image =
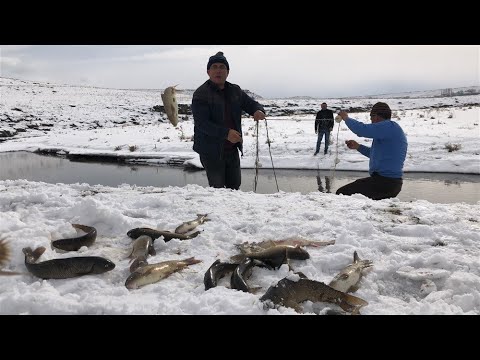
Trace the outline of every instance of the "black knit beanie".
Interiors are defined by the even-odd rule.
[[[212,64],[215,63],[224,63],[227,68],[228,71],[229,69],[229,64],[226,58],[223,53],[222,51],[218,52],[214,55],[210,57],[207,66],[207,70],[209,70]]]

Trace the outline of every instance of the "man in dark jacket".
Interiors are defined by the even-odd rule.
[[[324,101],[321,105],[321,110],[317,113],[315,123],[315,133],[318,134],[315,155],[319,154],[322,139],[325,134],[325,139],[324,154],[327,155],[330,138],[330,132],[333,130],[334,122],[333,110],[327,109],[327,105]]]
[[[210,57],[207,66],[207,72],[209,79],[194,92],[192,100],[192,111],[194,119],[194,141],[193,150],[199,154],[201,163],[206,170],[209,186],[217,188],[229,188],[238,190],[241,184],[241,173],[240,160],[238,150],[243,153],[241,119],[242,111],[248,112],[256,121],[266,118],[263,106],[250,97],[237,85],[226,81],[229,74],[229,64],[222,51]]]

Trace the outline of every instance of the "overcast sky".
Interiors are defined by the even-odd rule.
[[[159,89],[178,84],[178,89],[195,89],[207,79],[206,66],[209,57],[219,51],[223,51],[230,65],[229,81],[267,98],[298,96],[327,97],[340,97],[381,94],[455,87],[480,86],[480,45],[263,45],[132,45],[36,45],[0,46],[0,76],[27,80],[46,81],[58,84],[87,85],[114,88],[137,89]]]

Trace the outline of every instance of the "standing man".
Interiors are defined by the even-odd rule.
[[[207,66],[207,72],[209,79],[194,92],[191,106],[194,119],[194,141],[193,150],[199,154],[200,160],[207,173],[209,186],[217,188],[228,188],[238,190],[241,184],[241,172],[239,151],[243,153],[241,120],[242,110],[253,116],[255,121],[265,119],[265,111],[263,106],[250,97],[237,85],[226,81],[230,70],[228,62],[222,51],[210,57]]]
[[[319,154],[322,139],[325,134],[325,139],[324,154],[326,155],[328,151],[328,148],[330,140],[330,132],[333,130],[334,122],[333,110],[327,109],[327,105],[324,101],[321,105],[321,110],[317,113],[315,123],[315,133],[318,134],[315,155]]]
[[[408,144],[407,139],[402,129],[399,124],[391,120],[391,110],[387,103],[379,102],[372,107],[370,114],[371,124],[365,124],[348,117],[347,111],[340,111],[337,118],[339,122],[344,121],[348,128],[358,136],[373,139],[372,146],[368,147],[364,145],[359,145],[355,140],[346,140],[345,142],[349,149],[353,149],[370,158],[369,165],[369,169],[370,177],[359,179],[338,189],[335,194],[352,195],[350,194],[359,193],[374,200],[396,197],[401,191],[403,183],[403,167],[406,156]]]

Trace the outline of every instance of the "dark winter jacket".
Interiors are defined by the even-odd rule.
[[[333,111],[329,109],[324,109],[326,110],[321,110],[317,113],[315,123],[315,131],[316,133],[318,129],[323,130],[329,130],[333,129],[334,124],[334,120]]]
[[[254,113],[258,110],[265,112],[264,107],[246,94],[238,85],[226,82],[224,90],[222,90],[215,84],[208,80],[194,92],[191,106],[194,119],[194,139],[193,150],[202,155],[219,159],[223,159],[224,144],[229,132],[224,118],[225,104],[225,99],[230,100],[230,107],[235,128],[235,130],[242,134],[241,120],[242,110],[253,116]],[[236,147],[243,153],[242,143],[236,143]],[[221,92],[225,91],[225,97]]]

